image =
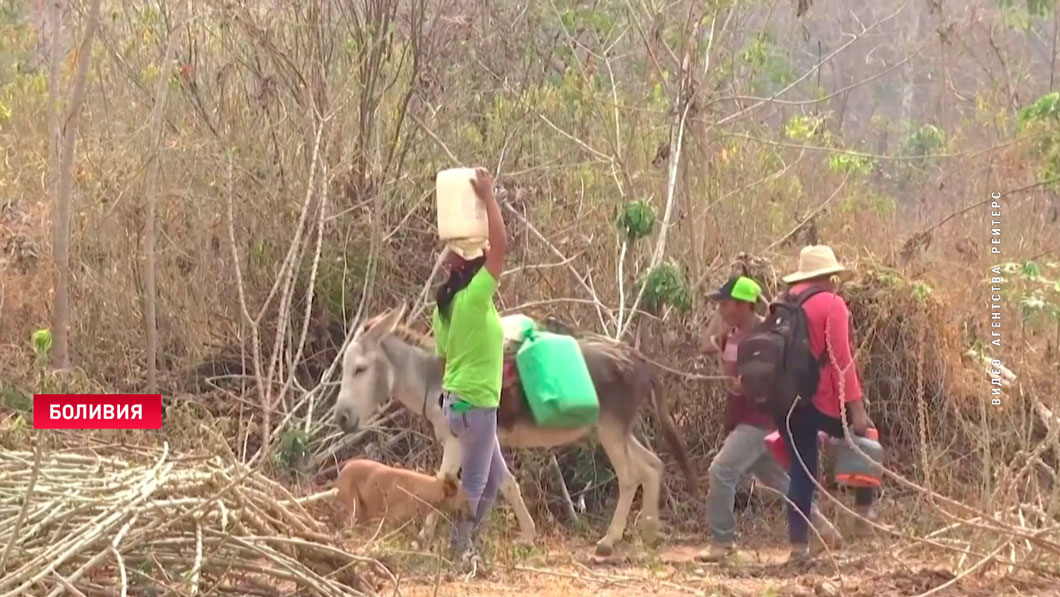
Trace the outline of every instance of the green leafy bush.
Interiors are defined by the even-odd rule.
[[[1032,104],[1024,107],[1020,110],[1017,123],[1017,131],[1038,137],[1032,155],[1038,160],[1037,179],[1053,189],[1060,188],[1060,92],[1053,92],[1043,96]]]
[[[815,116],[800,116],[791,117],[785,124],[785,135],[793,140],[805,142],[815,136],[823,123],[823,119]]]
[[[626,203],[621,210],[617,219],[616,226],[629,242],[635,241],[650,236],[653,231],[656,219],[654,211],[650,205],[644,201],[637,200]]]
[[[645,307],[649,310],[656,313],[668,305],[682,311],[686,311],[691,308],[691,296],[687,284],[679,266],[672,263],[663,263],[652,269],[643,277],[642,284],[644,289],[643,300]]]
[[[53,343],[53,338],[50,329],[43,328],[35,331],[31,334],[31,346],[38,363],[42,364],[47,362]]]
[[[939,153],[945,148],[945,140],[944,133],[932,124],[923,124],[910,132],[903,142],[902,147],[902,154],[909,156],[927,156]]]
[[[855,175],[867,175],[871,173],[874,167],[874,162],[870,157],[836,152],[829,155],[828,166],[834,172]]]

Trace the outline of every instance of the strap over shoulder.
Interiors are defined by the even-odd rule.
[[[822,292],[833,292],[822,286],[818,285],[812,285],[810,287],[795,295],[791,295],[790,289],[785,292],[785,296],[789,302],[793,303],[800,307],[810,298],[815,295]]]

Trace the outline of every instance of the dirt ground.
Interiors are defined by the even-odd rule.
[[[820,553],[812,569],[798,574],[779,568],[788,553],[779,545],[744,544],[735,560],[724,565],[696,563],[694,556],[703,546],[692,537],[670,542],[658,550],[649,550],[637,545],[627,546],[614,557],[604,561],[592,556],[592,545],[585,540],[546,538],[548,547],[521,553],[517,547],[501,548],[489,559],[490,569],[470,579],[443,565],[414,565],[398,551],[379,559],[398,575],[397,591],[392,581],[379,583],[380,594],[410,597],[516,596],[521,597],[630,597],[642,595],[669,596],[735,597],[892,597],[921,595],[991,597],[999,595],[1034,596],[1060,595],[1060,585],[990,574],[983,576],[970,575],[938,590],[956,577],[945,562],[929,563],[924,555],[911,556],[871,540],[832,554],[832,558]]]
[[[487,568],[470,579],[444,560],[449,529],[443,522],[428,548],[416,546],[413,527],[385,530],[348,527],[333,518],[340,540],[349,551],[373,558],[387,568],[370,575],[378,594],[390,597],[634,597],[638,596],[767,597],[1060,597],[1060,582],[991,563],[977,564],[980,559],[876,530],[858,528],[856,521],[835,511],[831,503],[821,508],[843,534],[845,544],[835,552],[825,552],[815,543],[815,564],[806,571],[793,571],[782,566],[788,555],[786,544],[786,520],[781,505],[766,499],[737,515],[738,554],[725,565],[698,563],[694,556],[708,545],[701,513],[686,513],[664,522],[663,545],[653,549],[640,542],[632,525],[611,559],[596,558],[592,552],[608,520],[569,525],[550,520],[539,520],[539,538],[532,547],[517,542],[518,526],[510,509],[501,503],[483,534],[482,551]],[[895,495],[879,504],[880,521],[910,537],[925,537],[939,527],[912,501]],[[992,549],[954,543],[955,547],[986,553]]]

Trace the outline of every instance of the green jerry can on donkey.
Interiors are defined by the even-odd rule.
[[[577,340],[570,336],[530,329],[524,342],[516,354],[516,364],[528,405],[537,424],[543,427],[575,427],[596,424],[599,414],[599,400],[586,361]]]

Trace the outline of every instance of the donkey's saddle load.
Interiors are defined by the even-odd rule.
[[[505,342],[504,372],[499,423],[502,427],[527,406],[537,425],[544,427],[578,427],[595,424],[599,415],[599,403],[595,387],[579,342],[573,336],[541,329],[532,319],[524,315],[510,315],[502,318]]]

